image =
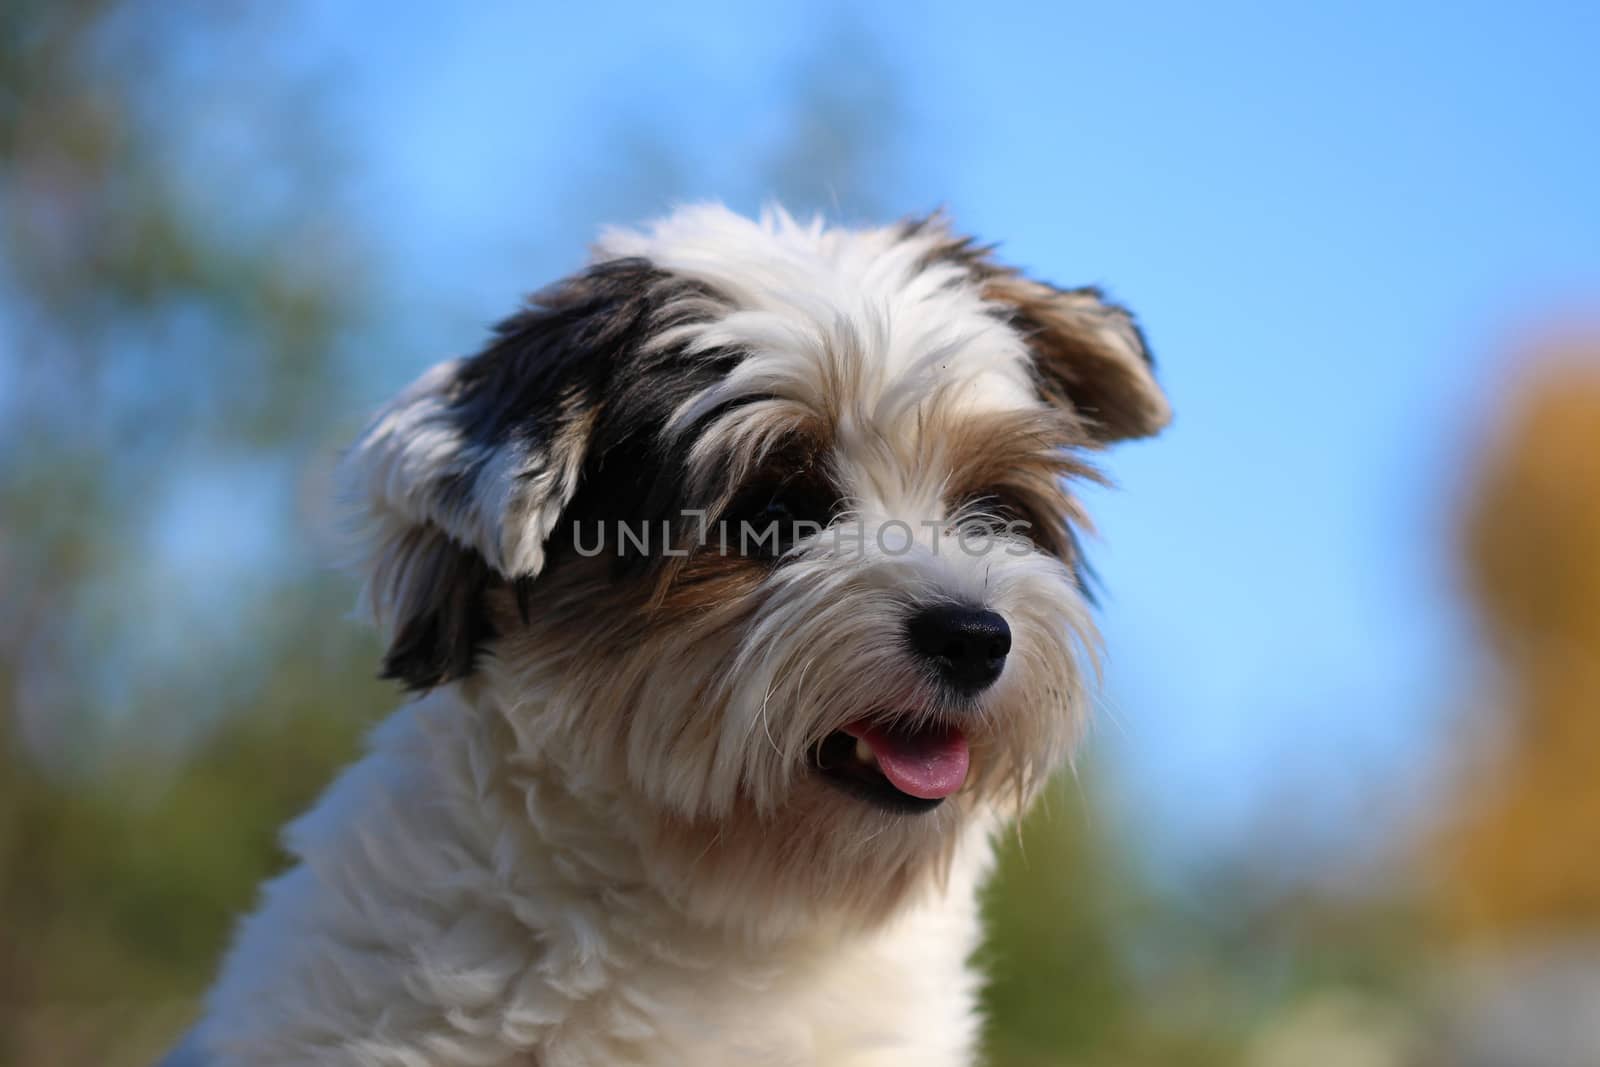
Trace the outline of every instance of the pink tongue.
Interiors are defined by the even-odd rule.
[[[866,743],[872,750],[880,770],[898,790],[919,799],[940,799],[955,793],[964,783],[969,768],[969,750],[966,737],[955,727],[930,728],[911,733],[892,733],[865,723],[855,723],[844,727],[844,732]]]

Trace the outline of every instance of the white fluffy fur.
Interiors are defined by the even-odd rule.
[[[809,419],[832,427],[831,465],[870,541],[861,552],[807,544],[751,597],[622,650],[531,629],[499,638],[477,672],[405,706],[374,736],[370,750],[285,836],[296,866],[266,888],[259,910],[244,925],[192,1045],[204,1067],[592,1067],[596,1065],[963,1065],[973,1063],[978,1026],[969,958],[979,939],[976,892],[990,860],[989,840],[1067,753],[1083,717],[1079,661],[1091,627],[1068,568],[1039,551],[937,552],[922,521],[956,522],[946,489],[968,459],[948,431],[980,416],[1025,419],[1044,412],[1024,339],[1003,323],[959,263],[928,263],[944,231],[830,230],[775,214],[756,223],[707,206],[682,211],[647,232],[608,232],[596,257],[638,256],[726,295],[737,310],[660,335],[654,343],[750,353],[725,381],[683,404],[662,447],[682,448],[711,479],[718,455],[755,463],[783,432]],[[972,723],[973,775],[964,793],[925,815],[883,814],[808,778],[807,749],[888,697],[910,706],[939,704],[896,636],[908,609],[945,599],[984,603],[1010,619],[1016,641],[1008,669]],[[426,493],[430,478],[475,460],[441,414],[454,363],[434,369],[381,414],[351,457],[350,481],[375,526],[374,557],[407,528],[430,523],[509,578],[539,573],[544,542],[580,475],[582,440],[546,456],[495,454],[479,467],[468,507],[442,515]],[[875,549],[872,535],[896,519],[916,530],[917,546],[901,556]],[[764,395],[681,440],[672,435],[733,396]]]
[[[971,1007],[976,983],[964,966],[980,935],[972,898],[989,854],[976,825],[948,883],[869,936],[821,925],[780,945],[745,943],[686,921],[655,889],[649,858],[628,837],[632,806],[602,792],[576,796],[543,780],[539,766],[507,767],[503,722],[454,693],[440,692],[403,710],[377,734],[371,754],[344,775],[314,811],[291,827],[286,838],[301,865],[269,886],[213,997],[201,1041],[216,1065],[297,1064],[320,1067],[654,1064],[664,1065],[968,1064],[978,1026]]]

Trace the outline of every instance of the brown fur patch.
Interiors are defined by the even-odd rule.
[[[1095,441],[1107,442],[1153,435],[1165,427],[1172,417],[1168,402],[1153,376],[1145,341],[1130,312],[1105,300],[1096,288],[1064,290],[1029,279],[1015,272],[1001,270],[988,279],[984,287],[985,298],[1013,309],[1013,318],[1034,349],[1044,392],[1054,403],[1068,405],[1087,420]]]
[[[1147,343],[1130,311],[1105,299],[1101,291],[1092,287],[1065,289],[1027,277],[1020,270],[995,261],[993,247],[953,233],[942,213],[903,224],[906,237],[938,233],[943,239],[926,258],[928,263],[945,262],[960,266],[981,285],[983,298],[1002,308],[1033,349],[1043,395],[1054,404],[1077,413],[1088,427],[1090,443],[1099,444],[1154,435],[1171,421],[1171,408],[1155,377]]]

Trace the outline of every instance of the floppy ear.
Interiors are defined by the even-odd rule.
[[[1026,277],[1011,269],[991,266],[982,282],[983,297],[1003,308],[1032,348],[1044,395],[1054,403],[1070,408],[1083,419],[1095,441],[1103,443],[1154,435],[1171,421],[1171,408],[1155,378],[1153,363],[1142,333],[1128,310],[1106,301],[1096,288],[1061,289]]]
[[[433,367],[377,414],[342,462],[341,489],[358,522],[358,546],[370,605],[381,626],[391,634],[382,674],[420,690],[469,674],[484,643],[495,635],[484,596],[493,588],[534,578],[544,566],[546,542],[577,489],[597,420],[614,377],[649,334],[668,276],[641,260],[618,260],[600,264],[536,296],[525,310],[501,324],[482,353]]]

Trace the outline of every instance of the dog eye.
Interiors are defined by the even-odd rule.
[[[968,516],[962,521],[962,525],[984,530],[995,535],[1009,535],[1026,539],[1050,554],[1060,554],[1054,538],[1055,524],[1045,522],[1036,510],[1005,489],[989,489],[969,495],[961,503],[961,512]]]
[[[794,506],[786,496],[780,494],[769,500],[762,511],[760,518],[770,523],[774,522],[784,525],[792,525],[796,518]]]
[[[961,511],[970,515],[966,522],[998,534],[1010,530],[1029,537],[1034,527],[1032,515],[1016,498],[1001,490],[986,490],[967,497],[962,503]]]
[[[1080,555],[1074,533],[1063,519],[1039,510],[1005,489],[989,489],[969,495],[961,501],[961,513],[970,516],[962,522],[998,535],[1007,534],[1028,540],[1040,550],[1074,566]]]
[[[757,487],[748,492],[730,511],[728,521],[728,549],[753,558],[776,559],[789,551],[803,538],[826,526],[829,520],[831,507],[807,486],[793,483],[782,483],[776,486]]]

